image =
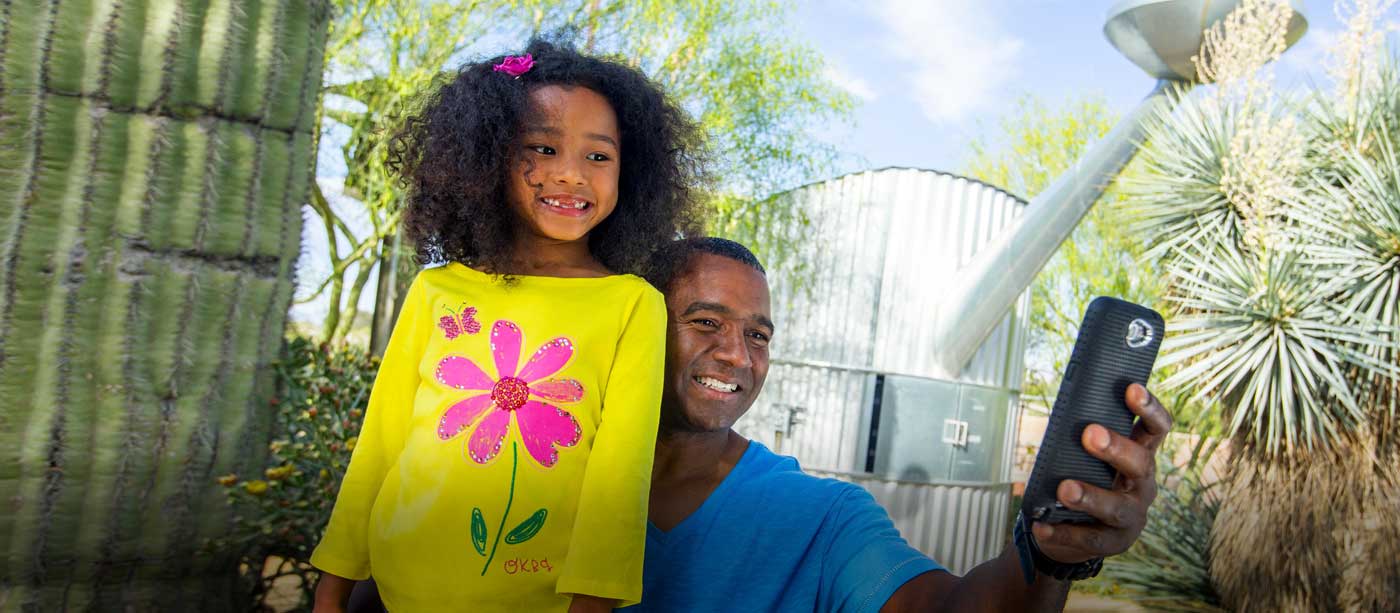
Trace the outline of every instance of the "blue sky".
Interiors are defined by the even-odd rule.
[[[995,136],[998,120],[1010,112],[1016,99],[1029,93],[1053,106],[1087,96],[1097,96],[1122,115],[1150,91],[1154,81],[1109,45],[1101,30],[1107,10],[1114,2],[1103,0],[810,0],[797,9],[792,25],[796,35],[818,49],[829,63],[833,78],[861,99],[853,128],[832,133],[828,138],[853,156],[842,164],[841,172],[895,165],[958,171],[966,158],[966,145],[979,135]],[[1321,66],[1327,46],[1342,28],[1330,1],[1308,0],[1302,4],[1310,25],[1308,34],[1278,62],[1277,79],[1284,87],[1306,85],[1307,79],[1324,80]]]
[[[1053,106],[1088,96],[1097,97],[1122,115],[1151,90],[1154,81],[1116,51],[1103,36],[1102,27],[1111,0],[795,0],[790,35],[812,46],[825,57],[829,77],[859,98],[852,124],[820,136],[845,153],[836,174],[889,166],[910,166],[958,172],[966,160],[967,145],[977,137],[995,138],[999,119],[1012,111],[1015,101],[1028,93]],[[1288,87],[1306,86],[1309,78],[1322,81],[1325,50],[1342,29],[1330,1],[1304,0],[1303,7],[1310,24],[1308,35],[1284,56],[1277,68],[1278,83]],[[324,233],[318,224],[307,224],[299,269],[303,293],[328,270]],[[354,204],[337,198],[337,180],[321,180],[335,207],[347,213],[351,227],[362,228]],[[333,139],[323,141],[322,175],[344,175]],[[318,321],[326,311],[323,301],[295,307],[292,314],[298,320]],[[373,309],[373,280],[360,302],[361,310]]]

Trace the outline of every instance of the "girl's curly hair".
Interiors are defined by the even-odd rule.
[[[517,222],[507,202],[507,178],[520,149],[520,132],[532,111],[528,93],[545,85],[584,86],[604,96],[616,113],[621,137],[621,158],[617,205],[613,213],[589,233],[590,253],[613,272],[643,274],[654,250],[696,227],[697,183],[703,175],[700,133],[694,122],[639,70],[618,62],[584,55],[565,43],[552,42],[535,37],[524,50],[534,58],[533,68],[517,78],[492,70],[505,56],[464,65],[450,82],[429,95],[418,112],[408,118],[388,142],[389,164],[409,190],[404,220],[405,234],[416,246],[420,259],[442,259],[461,262],[494,274],[508,274]]]

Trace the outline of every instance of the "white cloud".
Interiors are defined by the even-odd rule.
[[[982,0],[881,0],[873,5],[877,17],[888,30],[885,52],[912,65],[908,83],[926,116],[936,123],[956,121],[965,118],[969,113],[990,103],[1013,77],[1017,60],[1024,45],[1022,41],[1006,32],[992,13],[992,4]]]
[[[873,101],[879,97],[867,81],[833,65],[828,65],[823,72],[824,76],[838,87],[867,102]]]

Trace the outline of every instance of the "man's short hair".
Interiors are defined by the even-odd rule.
[[[669,292],[676,276],[683,272],[686,266],[697,253],[705,253],[725,257],[744,264],[766,276],[766,271],[756,256],[746,246],[731,240],[715,237],[694,237],[674,241],[658,250],[654,255],[646,277],[650,283],[664,293]]]

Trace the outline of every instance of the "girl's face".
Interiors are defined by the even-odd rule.
[[[588,233],[611,214],[616,207],[621,158],[620,137],[616,115],[606,98],[589,88],[546,85],[531,91],[530,98],[536,112],[531,122],[524,127],[521,143],[523,149],[516,158],[507,187],[511,207],[524,226],[525,236],[554,242],[573,242],[586,239]]]

